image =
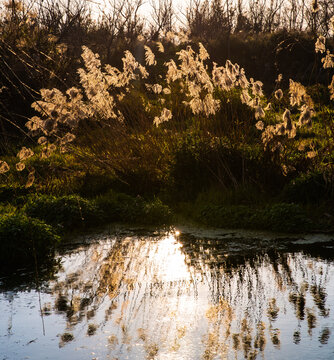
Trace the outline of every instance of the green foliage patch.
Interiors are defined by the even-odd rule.
[[[294,204],[278,203],[259,208],[254,208],[250,206],[240,205],[220,205],[206,206],[199,210],[198,220],[208,225],[224,228],[237,228],[262,229],[281,232],[302,232],[311,230],[314,226],[314,225],[301,206]]]
[[[158,198],[151,201],[145,201],[141,196],[133,197],[126,194],[110,191],[96,198],[95,202],[99,209],[103,212],[105,220],[110,221],[116,221],[137,223],[151,225],[159,225],[168,224],[171,222],[172,216],[171,211],[168,206],[163,204]]]
[[[10,214],[2,215],[0,219],[0,269],[3,270],[31,265],[35,263],[35,260],[39,264],[47,259],[52,254],[53,250],[60,240],[52,227],[37,219],[30,218],[23,214],[19,213],[15,214]]]
[[[28,202],[23,206],[23,210],[28,216],[40,219],[48,223],[56,226],[59,225],[67,229],[79,227],[87,225],[91,226],[100,224],[102,221],[102,214],[98,207],[91,201],[83,198],[77,195],[69,195],[58,197],[47,195],[40,195],[42,196],[29,198]]]
[[[331,190],[332,184],[328,181],[326,181],[324,174],[319,172],[311,172],[313,173],[303,174],[298,177],[294,179],[283,189],[282,196],[285,201],[291,202],[304,203],[304,204],[311,203],[319,203],[329,198],[331,194]]]

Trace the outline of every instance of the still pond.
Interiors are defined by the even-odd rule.
[[[96,234],[77,237],[57,253],[55,263],[32,274],[23,270],[0,278],[0,360],[41,359],[67,359],[71,360],[104,359],[214,360],[219,359],[334,359],[334,236],[316,235],[289,236],[241,231],[213,231],[184,228],[156,231],[118,227]]]

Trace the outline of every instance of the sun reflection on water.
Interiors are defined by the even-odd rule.
[[[187,281],[191,280],[191,276],[187,265],[185,261],[185,255],[181,251],[182,244],[178,242],[176,236],[172,233],[160,241],[156,245],[154,253],[149,253],[149,261],[151,261],[150,265],[153,271],[155,278],[159,281],[176,281],[183,280]]]

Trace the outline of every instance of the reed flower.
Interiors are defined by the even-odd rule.
[[[256,119],[263,118],[265,117],[265,113],[262,107],[261,106],[257,106],[255,109],[255,117]]]
[[[154,125],[158,127],[161,123],[168,121],[172,118],[172,113],[169,109],[165,108],[163,108],[163,109],[160,116],[154,118]]]
[[[292,128],[292,123],[290,110],[286,109],[284,113],[283,114],[283,119],[286,130],[291,130]]]
[[[108,126],[108,122],[122,126],[126,126],[125,116],[118,106],[123,99],[145,85],[148,93],[141,97],[145,111],[154,116],[153,124],[157,127],[173,118],[172,111],[167,108],[173,105],[174,95],[180,95],[179,103],[189,108],[193,115],[200,115],[207,118],[216,114],[222,105],[217,97],[233,90],[240,95],[240,101],[253,109],[256,122],[256,128],[262,132],[262,140],[265,147],[270,147],[272,151],[279,151],[284,143],[283,136],[294,138],[298,127],[311,125],[313,103],[302,84],[290,80],[289,93],[291,106],[298,106],[301,112],[298,123],[292,122],[290,110],[286,109],[283,116],[272,113],[272,119],[276,115],[276,124],[266,126],[262,120],[266,115],[266,111],[273,111],[272,105],[264,100],[263,83],[246,77],[244,69],[228,60],[223,67],[213,63],[212,71],[204,62],[210,58],[203,44],[199,43],[198,53],[189,45],[177,52],[177,60],[166,61],[166,74],[164,79],[161,74],[155,84],[146,84],[144,80],[149,76],[146,67],[138,63],[130,51],[125,51],[122,60],[122,67],[118,69],[109,65],[102,66],[99,56],[86,47],[82,47],[83,67],[78,70],[80,84],[63,92],[57,89],[41,89],[41,99],[33,103],[32,107],[40,114],[33,117],[25,124],[30,132],[38,137],[38,144],[42,145],[41,158],[48,158],[59,146],[62,151],[69,148],[69,144],[74,140],[79,124],[89,119]],[[33,155],[32,149],[22,148],[19,154],[20,161],[15,167],[21,172],[24,168],[23,161]],[[149,46],[144,45],[146,66],[155,66],[157,62],[154,54]],[[177,33],[170,33],[167,37],[173,38],[174,43],[185,41],[187,34]],[[323,60],[325,68],[333,66],[333,56],[328,51]],[[325,39],[319,36],[316,47],[322,53],[325,48]],[[279,88],[273,95],[280,101],[283,97],[283,91]],[[331,98],[334,99],[334,76],[330,86]],[[33,183],[35,175],[30,171],[27,184]],[[0,172],[6,172],[6,163],[0,162]],[[161,42],[156,43],[159,52],[165,52]],[[279,83],[283,80],[281,73],[275,82]],[[165,96],[173,93],[173,97]],[[229,102],[229,94],[225,94]],[[180,94],[174,94],[177,90]]]
[[[52,154],[52,153],[56,151],[57,148],[55,144],[49,144],[43,148],[41,152],[41,156],[40,154],[41,159],[49,158]]]
[[[6,161],[1,161],[0,159],[0,174],[3,174],[9,171],[10,169],[10,168]]]
[[[33,156],[34,154],[34,153],[30,148],[22,147],[18,154],[16,155],[19,157],[20,161],[23,161]]]
[[[165,35],[166,42],[167,41],[174,43],[176,42],[176,34],[174,32],[170,31],[168,31]]]
[[[190,31],[185,32],[181,30],[177,33],[178,41],[181,44],[189,42],[189,39]]]
[[[164,47],[162,43],[160,42],[155,43],[157,44],[158,50],[159,52],[164,53],[165,49],[164,51]]]
[[[298,125],[300,127],[305,125],[307,126],[311,126],[312,122],[312,115],[313,115],[312,111],[308,106],[304,105],[302,109],[302,111],[299,118]]]
[[[232,89],[233,85],[233,81],[228,70],[223,67],[219,67],[215,66],[218,64],[214,63],[213,65],[212,76],[212,83],[219,88],[223,90],[228,91]]]
[[[165,63],[165,66],[167,66],[167,70],[166,79],[167,83],[173,82],[181,78],[182,76],[181,72],[179,71],[177,66],[173,60],[169,60],[171,61]]]
[[[151,91],[156,94],[160,94],[161,93],[163,89],[161,85],[157,83],[152,85],[150,84],[145,84],[146,88]]]
[[[207,94],[204,99],[198,98],[200,97],[195,97],[188,102],[184,103],[189,105],[194,115],[198,114],[203,113],[207,116],[212,115],[214,115],[219,108],[220,102],[220,101],[213,98],[212,94]]]
[[[252,87],[252,92],[254,96],[261,96],[259,97],[263,96],[263,91],[262,89],[263,83],[259,81],[253,81],[252,83],[251,81]]]
[[[257,129],[262,131],[264,129],[264,125],[263,121],[258,121],[255,126],[256,126]]]
[[[315,151],[311,151],[307,152],[307,157],[311,159],[316,157],[317,156],[317,152]]]
[[[152,91],[156,94],[160,94],[162,91],[162,86],[159,84],[154,84],[152,87]]]
[[[280,84],[283,79],[283,75],[281,74],[280,73],[275,81],[275,82],[279,84],[279,82]]]
[[[64,135],[59,141],[60,145],[65,145],[73,141],[76,137],[75,135],[71,133],[68,133]]]
[[[16,165],[16,170],[20,172],[21,170],[22,172],[25,168],[25,164],[21,162],[18,162]]]
[[[248,90],[243,90],[241,93],[240,97],[243,104],[248,104],[246,105],[250,104],[251,98],[248,92]]]
[[[25,187],[26,188],[28,188],[32,186],[35,180],[35,170],[33,170],[29,172],[27,180]]]
[[[45,145],[47,142],[47,138],[43,136],[41,137],[39,137],[37,141],[39,145]]]
[[[237,78],[237,82],[239,86],[243,89],[247,89],[249,86],[249,82],[245,74],[245,72],[243,68],[241,68]]]
[[[283,97],[283,91],[281,89],[277,89],[279,90],[275,91],[275,97],[277,100],[281,100]]]
[[[306,92],[306,90],[304,86],[299,83],[294,81],[290,79],[289,89],[290,97],[290,102],[291,106],[300,106],[304,104],[306,104],[311,107],[313,107],[313,103],[311,98],[310,97]]]
[[[323,64],[323,68],[334,68],[334,55],[331,54],[329,50],[327,50],[326,55],[326,56],[321,59],[321,60]]]
[[[284,125],[285,124],[280,123],[278,124],[276,124],[273,128],[274,134],[280,136],[284,135],[286,133],[286,129]]]
[[[272,111],[273,110],[272,105],[271,103],[268,103],[264,110],[267,111]]]
[[[252,98],[250,102],[249,101],[248,106],[254,109],[256,109],[260,104],[260,98],[256,96],[257,97]]]
[[[267,148],[270,142],[273,140],[274,136],[274,130],[275,130],[274,126],[270,125],[264,128],[261,136],[262,140],[263,143],[265,148]]]
[[[315,52],[318,53],[318,52],[323,53],[326,51],[325,41],[325,37],[321,35],[322,36],[319,36],[316,42],[315,47]]]
[[[170,42],[176,45],[178,45],[189,42],[189,32],[185,32],[181,30],[178,32],[174,32],[170,31],[166,32],[165,37],[164,35],[165,40]]]
[[[144,47],[145,51],[145,60],[147,65],[149,66],[153,66],[157,64],[154,53],[152,51],[149,46],[145,45]]]
[[[201,42],[199,42],[199,59],[202,61],[204,61],[210,58],[210,57],[207,51]]]
[[[43,126],[43,120],[36,116],[33,116],[25,125],[30,132],[33,133],[42,128]]]

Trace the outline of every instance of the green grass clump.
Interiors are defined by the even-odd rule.
[[[273,231],[286,232],[301,232],[311,230],[314,225],[307,215],[305,211],[301,206],[297,204],[278,203],[268,206],[261,210],[256,211],[253,216],[254,227],[266,229]]]
[[[144,218],[141,218],[141,220],[144,224],[148,224],[163,225],[170,224],[172,220],[172,213],[168,206],[162,203],[160,199],[154,199],[154,200],[147,202],[146,203],[144,207]]]
[[[58,197],[46,195],[40,195],[42,196],[30,198],[27,203],[23,206],[23,210],[28,216],[40,219],[51,225],[60,226],[67,229],[84,225],[93,226],[102,222],[102,213],[94,202],[83,198],[77,195],[69,195]]]
[[[60,239],[55,233],[52,227],[37,219],[30,218],[23,214],[19,213],[14,213],[10,214],[1,215],[0,222],[0,269],[4,270],[10,268],[30,265],[35,263],[35,256],[38,263],[44,262],[52,253],[55,245],[59,243]]]
[[[258,208],[254,208],[250,206],[242,205],[208,205],[200,209],[197,219],[201,222],[211,226],[226,228],[242,228],[267,230],[281,232],[301,232],[311,230],[314,226],[302,207],[296,204],[278,203]]]
[[[329,198],[331,194],[331,186],[333,185],[326,181],[323,173],[317,172],[311,172],[313,173],[304,174],[294,179],[283,189],[282,196],[285,201],[290,202],[301,203],[305,204],[310,203],[319,203]]]
[[[105,194],[99,196],[93,200],[85,199],[77,195],[70,195],[58,197],[48,195],[44,195],[27,198],[28,199],[22,209],[28,216],[42,220],[54,226],[59,226],[67,230],[74,227],[87,226],[93,226],[108,222],[125,222],[141,224],[160,225],[170,223],[171,217],[171,212],[168,207],[162,203],[158,198],[151,201],[145,201],[141,196],[133,197],[126,194],[110,191]]]
[[[242,205],[208,205],[203,208],[200,212],[200,214],[197,219],[206,224],[217,227],[236,228],[249,228],[251,224],[251,219],[253,215],[253,211],[250,207]]]
[[[121,221],[130,222],[135,221],[135,223],[142,213],[144,205],[144,200],[140,197],[133,197],[129,195],[115,192],[111,190],[95,199],[95,202],[99,209],[103,212],[104,216],[107,221]]]
[[[156,225],[168,224],[171,220],[171,212],[168,206],[163,204],[158,198],[151,201],[145,201],[141,196],[133,197],[126,194],[110,191],[96,198],[95,203],[103,213],[105,220],[110,221],[130,222],[143,224]]]
[[[17,208],[14,206],[10,204],[6,203],[0,203],[0,216],[2,216],[6,214],[15,214],[13,213],[17,212]]]

